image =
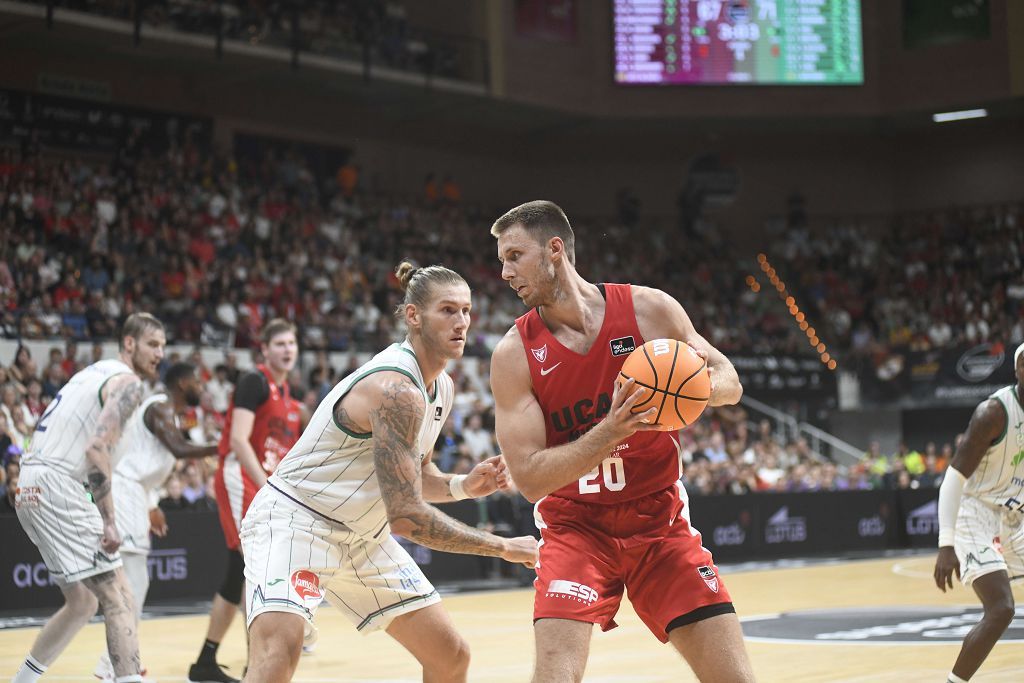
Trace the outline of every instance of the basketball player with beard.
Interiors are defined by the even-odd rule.
[[[38,635],[28,656],[13,678],[13,683],[35,683],[101,606],[111,661],[116,683],[137,683],[141,681],[135,606],[118,551],[122,540],[117,525],[111,477],[119,455],[116,449],[126,423],[143,400],[143,378],[155,380],[166,342],[163,324],[149,313],[129,315],[121,331],[118,359],[101,360],[76,373],[58,392],[37,423],[21,468],[16,505],[18,518],[64,595],[65,604],[49,619]]]
[[[204,457],[217,454],[217,444],[197,445],[186,440],[177,419],[191,408],[199,407],[202,389],[193,364],[186,362],[179,362],[172,365],[165,374],[166,393],[160,392],[146,398],[130,419],[118,444],[119,462],[114,471],[113,491],[117,501],[116,516],[118,529],[122,537],[121,551],[126,576],[135,601],[135,621],[137,629],[149,586],[148,557],[151,549],[150,532],[161,537],[166,535],[168,528],[163,511],[157,506],[158,490],[173,470],[176,459]],[[112,681],[114,677],[108,656],[103,654],[95,672],[98,679]]]
[[[743,392],[736,372],[729,360],[697,333],[679,301],[659,290],[625,284],[587,282],[575,269],[574,233],[562,209],[550,202],[536,200],[510,210],[492,225],[503,276],[528,308],[494,349],[490,370],[496,413],[496,433],[512,477],[525,496],[536,503],[535,518],[542,535],[534,608],[536,651],[534,681],[580,681],[586,667],[593,623],[605,630],[615,627],[614,618],[625,589],[638,615],[660,641],[673,643],[701,681],[746,682],[754,678],[734,607],[709,552],[702,547],[700,534],[690,525],[689,502],[680,481],[681,457],[677,439],[647,423],[659,409],[633,413],[631,409],[645,393],[630,379],[620,386],[615,381],[627,355],[646,341],[667,337],[685,342],[707,361],[711,380],[710,405],[736,404]]]
[[[385,349],[339,382],[319,405],[304,433],[254,500],[242,528],[250,641],[248,683],[291,681],[303,644],[315,638],[314,616],[323,596],[362,634],[383,629],[421,662],[424,681],[457,683],[466,681],[470,652],[427,578],[392,533],[434,550],[496,557],[534,567],[538,542],[531,536],[506,539],[466,525],[430,505],[483,496],[509,485],[500,455],[484,460],[465,475],[443,474],[432,461],[433,448],[453,405],[454,385],[444,366],[463,355],[470,321],[471,299],[469,287],[460,275],[439,265],[419,269],[404,261],[395,272],[406,294],[396,312],[407,326],[408,338]]]

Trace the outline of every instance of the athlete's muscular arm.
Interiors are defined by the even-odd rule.
[[[144,424],[176,458],[199,458],[217,454],[217,444],[204,445],[194,444],[185,439],[181,431],[175,423],[173,409],[169,401],[150,404],[143,416]]]
[[[959,577],[961,569],[954,548],[944,536],[948,537],[955,526],[964,480],[973,474],[990,446],[1001,436],[1008,425],[1006,411],[998,399],[990,399],[981,403],[974,411],[964,437],[946,471],[939,495],[940,545],[933,574],[937,587],[944,592],[953,586],[952,577],[954,573]]]
[[[1007,426],[1007,418],[1006,411],[998,399],[988,399],[980,404],[973,413],[963,439],[949,465],[961,473],[965,478],[969,478],[977,468],[988,449],[1003,433]]]
[[[339,410],[343,410],[350,421],[358,424],[362,415],[366,416],[373,434],[374,444],[373,448],[376,474],[393,532],[432,549],[451,552],[501,557],[509,561],[536,564],[536,544],[524,539],[504,539],[472,528],[444,514],[424,501],[422,490],[421,465],[417,447],[417,440],[426,405],[422,392],[410,379],[398,373],[382,371],[362,381],[335,409],[336,417]]]
[[[706,357],[711,384],[710,406],[737,404],[742,396],[742,388],[737,372],[728,358],[713,346],[696,331],[686,312],[678,301],[661,290],[633,285],[633,300],[639,330],[646,341],[662,338],[675,339],[685,342]]]
[[[513,327],[499,343],[492,354],[490,385],[495,401],[497,438],[513,480],[526,498],[533,502],[566,485],[578,480],[600,464],[618,444],[637,431],[655,429],[642,421],[653,418],[657,408],[633,415],[631,408],[646,390],[633,390],[633,380],[614,387],[610,412],[600,423],[576,441],[551,448],[546,447],[545,419],[540,405],[534,395],[523,343],[517,329]]]
[[[116,551],[121,541],[115,522],[114,502],[111,493],[111,455],[121,435],[124,425],[142,400],[143,386],[140,378],[132,373],[113,377],[104,384],[101,394],[103,406],[86,449],[86,456],[89,463],[88,480],[93,499],[104,521],[104,534],[100,544],[105,552],[112,553]]]

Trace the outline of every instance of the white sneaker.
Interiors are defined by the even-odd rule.
[[[93,674],[99,680],[112,683],[115,679],[115,674],[107,653],[103,653],[100,657]]]

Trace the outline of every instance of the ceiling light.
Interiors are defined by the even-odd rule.
[[[987,117],[988,113],[986,109],[974,109],[955,111],[951,112],[937,113],[932,115],[933,122],[939,123],[970,119]]]

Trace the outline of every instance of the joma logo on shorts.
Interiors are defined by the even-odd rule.
[[[588,586],[575,582],[564,580],[553,580],[550,583],[546,592],[546,597],[563,597],[573,599],[590,604],[596,601],[598,597],[596,590]]]

